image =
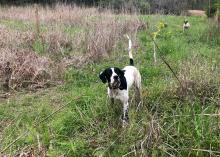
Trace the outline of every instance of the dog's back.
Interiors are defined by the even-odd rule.
[[[137,87],[139,88],[141,84],[141,77],[140,73],[136,67],[129,65],[131,66],[127,66],[122,69],[125,71],[124,75],[126,79],[127,82],[127,86],[129,89],[132,85],[133,84]]]

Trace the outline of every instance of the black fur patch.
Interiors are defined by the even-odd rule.
[[[187,24],[189,22],[186,20],[185,19],[184,24]]]
[[[134,61],[131,57],[130,60],[130,65],[134,66]]]
[[[125,79],[124,73],[125,71],[120,69],[116,67],[114,67],[114,69],[115,73],[119,76],[121,84],[120,85],[119,89],[122,90],[127,89],[127,85],[126,78]]]
[[[100,73],[99,77],[102,81],[104,83],[108,82],[106,81],[110,82],[110,78],[113,72],[112,72],[111,68],[108,68],[106,69],[102,72]]]

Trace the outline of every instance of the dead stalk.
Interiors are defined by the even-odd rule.
[[[36,4],[35,15],[35,19],[36,23],[35,21],[36,27],[36,36],[38,37],[40,34],[40,28],[39,15],[38,7]]]

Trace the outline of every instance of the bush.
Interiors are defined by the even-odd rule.
[[[146,14],[150,12],[150,4],[144,0],[141,0],[133,2],[135,3],[136,8],[138,8],[141,14]]]
[[[206,13],[208,17],[214,17],[216,14],[218,10],[219,8],[220,10],[220,1],[218,0],[211,0],[210,7],[209,6],[206,10]],[[220,16],[220,14],[219,12],[217,16]]]

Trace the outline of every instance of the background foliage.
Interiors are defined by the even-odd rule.
[[[102,8],[111,8],[117,10],[115,11],[120,11],[124,10],[132,12],[135,11],[139,11],[142,13],[151,13],[162,12],[166,14],[170,13],[175,14],[180,14],[182,10],[189,9],[204,9],[206,6],[208,2],[207,0],[1,0],[0,3],[3,5],[22,5],[37,4],[48,5],[53,6],[58,3],[73,4],[79,5],[82,6],[98,6]]]

